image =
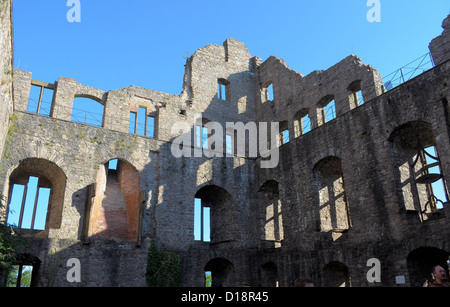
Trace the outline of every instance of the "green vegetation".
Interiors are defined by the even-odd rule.
[[[150,247],[147,260],[147,265],[146,272],[145,276],[148,287],[180,287],[181,284],[180,279],[180,259],[178,255],[172,252],[164,251],[162,252],[158,251],[155,241],[153,240]]]

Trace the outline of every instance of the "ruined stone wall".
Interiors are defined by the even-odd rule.
[[[450,15],[443,21],[442,25],[443,31],[441,35],[432,40],[429,46],[435,65],[438,65],[450,60]]]
[[[382,285],[394,285],[395,276],[404,275],[409,283],[410,262],[418,259],[410,255],[422,247],[433,247],[448,254],[449,218],[448,206],[434,212],[421,213],[422,191],[414,195],[412,183],[404,173],[410,158],[411,133],[418,133],[425,144],[437,146],[446,185],[450,177],[448,98],[450,64],[445,63],[386,93],[379,73],[355,56],[350,56],[325,71],[317,71],[305,76],[292,70],[280,59],[271,57],[264,62],[250,54],[244,44],[229,38],[221,45],[209,45],[198,50],[187,60],[182,93],[171,95],[133,86],[106,92],[79,83],[74,79],[62,77],[54,83],[33,79],[30,72],[14,70],[14,126],[0,168],[0,193],[10,195],[12,184],[30,175],[42,176],[53,189],[45,231],[21,231],[30,241],[29,253],[41,262],[35,276],[35,285],[69,286],[65,264],[71,258],[80,259],[82,286],[145,286],[146,259],[151,240],[155,239],[161,249],[173,251],[181,255],[182,285],[187,286],[204,286],[205,271],[212,271],[215,285],[235,286],[242,282],[257,286],[291,286],[297,277],[311,277],[317,285],[367,286],[367,259],[378,258],[382,265]],[[236,135],[225,129],[227,123],[281,122],[290,132],[289,142],[279,147],[279,163],[272,169],[261,168],[261,158],[225,153],[225,148],[205,148],[197,143],[197,126],[207,126],[208,122],[217,122],[222,129],[222,141],[226,144],[226,134],[230,133],[236,148]],[[104,106],[101,128],[70,121],[75,97],[84,97]],[[46,86],[54,91],[50,115],[46,116],[26,112],[31,85]],[[194,240],[194,197],[211,209],[211,243]],[[155,120],[154,135],[139,135],[130,130],[130,115],[137,112],[145,107],[145,115]],[[328,121],[323,115],[324,103],[335,99],[336,118]],[[312,124],[309,133],[299,130],[299,116],[309,115]],[[119,159],[118,170],[108,170],[108,161]],[[272,83],[275,96],[267,102],[266,89]],[[360,90],[364,99],[363,105],[354,94]],[[183,145],[183,156],[173,153]]]
[[[42,116],[27,112],[28,98],[32,84],[40,85],[46,83],[32,79],[32,73],[16,70],[15,97],[17,101],[16,113],[16,129],[9,147],[10,155],[3,159],[1,180],[5,196],[11,191],[11,174],[18,168],[30,168],[32,163],[50,163],[65,176],[63,194],[56,202],[62,202],[51,209],[51,215],[60,210],[56,217],[60,222],[44,231],[26,231],[25,236],[38,238],[32,249],[41,262],[40,285],[44,285],[55,258],[64,263],[71,258],[78,258],[83,264],[84,285],[93,286],[98,279],[100,285],[143,285],[149,239],[156,239],[161,248],[177,251],[185,251],[193,247],[210,244],[194,241],[194,196],[202,187],[217,186],[224,189],[231,195],[228,224],[233,223],[221,236],[226,238],[225,242],[216,242],[214,249],[240,248],[252,245],[252,202],[248,187],[254,180],[254,162],[241,158],[174,157],[170,148],[174,138],[179,136],[178,131],[172,132],[172,126],[177,122],[186,123],[193,140],[196,115],[206,114],[211,121],[226,122],[248,121],[252,116],[254,74],[247,70],[251,57],[243,44],[229,39],[223,46],[209,46],[193,56],[188,63],[186,87],[193,89],[193,94],[170,95],[132,86],[107,93],[81,84],[70,78],[61,78],[52,85],[54,92],[50,116]],[[71,122],[73,100],[77,97],[86,97],[105,106],[102,128]],[[153,138],[128,133],[130,112],[137,112],[138,107],[145,107],[149,116],[155,116],[155,132]],[[142,247],[136,247],[137,237],[138,207],[136,193],[144,191],[145,199],[142,221]],[[229,79],[229,93],[227,102],[216,98],[218,78]],[[119,159],[120,167],[114,185],[106,165],[111,159]],[[66,285],[64,270],[58,270],[51,282],[55,285]],[[198,66],[206,64],[216,76],[211,80],[205,77]],[[113,265],[111,261],[129,262],[134,267]],[[188,269],[202,272],[209,258],[201,266]],[[96,184],[93,195],[88,194],[92,184]],[[86,235],[88,244],[83,245],[82,240]],[[194,143],[186,144],[192,152]],[[138,177],[131,175],[130,170],[135,170]],[[199,88],[208,93],[198,92]],[[99,245],[103,251],[99,254]]]
[[[335,262],[345,264],[349,269],[353,285],[368,285],[365,275],[367,260],[373,257],[380,259],[383,265],[383,285],[394,285],[395,275],[407,275],[408,268],[406,262],[407,255],[419,246],[431,246],[445,250],[448,243],[448,216],[438,219],[419,222],[419,210],[407,211],[406,204],[398,192],[400,181],[397,172],[399,165],[394,161],[396,154],[390,138],[395,129],[409,122],[422,121],[431,125],[444,172],[444,177],[448,179],[448,154],[449,138],[447,110],[448,106],[448,73],[449,65],[445,64],[422,75],[383,95],[379,96],[323,125],[281,146],[280,151],[280,165],[275,169],[258,171],[258,187],[268,180],[276,180],[279,185],[284,231],[284,240],[279,253],[271,259],[279,265],[286,286],[297,277],[310,276],[315,280],[325,281],[324,270],[327,264]],[[322,187],[315,179],[314,170],[320,162],[330,157],[337,158],[341,162],[350,222],[350,227],[342,232],[338,223],[339,215],[337,202],[323,203],[319,198]],[[335,214],[328,216],[335,225],[335,230],[323,227],[323,214],[324,209]],[[340,191],[334,187],[334,191],[337,195]],[[284,88],[279,87],[279,92],[284,92]],[[332,171],[328,163],[328,172]]]
[[[13,106],[12,90],[13,82],[13,51],[12,24],[12,6],[11,1],[7,0],[0,1],[0,51],[1,55],[0,62],[0,103],[1,107],[0,118],[0,122],[7,123],[0,125],[0,153],[3,154],[4,146],[7,136],[9,118],[12,112]]]
[[[357,83],[365,100],[368,101],[384,92],[380,74],[372,67],[362,64],[359,58],[353,55],[324,71],[315,71],[306,76],[292,70],[282,60],[272,56],[258,67],[258,80],[261,89],[271,81],[273,85],[273,93],[274,97],[272,101],[264,101],[261,94],[257,95],[257,112],[259,121],[266,121],[275,120],[279,122],[288,121],[290,136],[298,134],[294,126],[295,120],[299,120],[299,116],[310,115],[312,130],[326,122],[320,113],[323,99],[329,97],[329,100],[335,100],[336,108],[336,115],[339,116],[355,108],[359,105],[354,99],[353,90],[350,85]]]

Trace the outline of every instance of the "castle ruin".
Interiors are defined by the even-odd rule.
[[[205,272],[211,272],[213,286],[237,286],[243,282],[262,287],[291,287],[298,278],[309,278],[318,286],[422,286],[434,264],[448,265],[450,249],[450,207],[446,188],[450,183],[450,16],[443,22],[444,32],[429,44],[435,67],[392,89],[386,88],[378,71],[353,54],[326,70],[303,75],[289,68],[283,60],[273,56],[264,61],[251,55],[243,43],[230,38],[221,45],[209,45],[196,51],[186,62],[182,94],[172,95],[134,86],[105,92],[64,76],[56,80],[34,80],[31,72],[13,69],[11,3],[2,1],[0,40],[1,111],[0,116],[0,192],[4,197],[3,220],[16,219],[15,230],[27,239],[30,245],[24,265],[33,266],[32,286],[146,286],[145,274],[150,243],[154,240],[160,250],[171,251],[180,256],[181,286],[205,286]],[[275,147],[268,148],[278,152],[278,162],[273,168],[261,167],[268,158],[248,147],[238,153],[239,142],[252,134],[251,124],[279,122]],[[74,120],[74,101],[77,97],[87,99],[104,110],[97,124]],[[74,258],[81,262],[81,281],[73,284],[67,280],[67,261]],[[367,261],[375,258],[381,263],[381,281],[369,282]],[[222,127],[223,146],[213,146],[208,140],[213,130],[208,123],[215,123]],[[175,141],[183,134],[191,143],[178,158],[173,154]],[[228,123],[244,123],[244,134],[240,136],[236,129],[226,129]],[[432,183],[443,183],[444,197],[436,197]],[[38,199],[46,194],[48,207],[38,206]],[[47,209],[45,221],[38,221],[37,212]],[[30,196],[34,201],[34,210],[26,211]],[[11,211],[14,197],[21,206]],[[176,123],[191,130],[179,132]],[[37,188],[29,193],[33,179]],[[38,93],[34,100],[29,97],[33,91]]]

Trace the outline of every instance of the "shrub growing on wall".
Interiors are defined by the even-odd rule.
[[[164,251],[158,251],[155,241],[153,240],[150,247],[147,260],[146,276],[145,274],[147,285],[150,287],[178,287],[181,285],[180,280],[180,259],[178,255],[172,252]]]

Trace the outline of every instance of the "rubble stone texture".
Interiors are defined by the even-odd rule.
[[[172,95],[134,86],[106,92],[79,83],[74,79],[62,77],[54,83],[50,80],[34,80],[31,72],[14,70],[14,87],[12,87],[12,57],[11,16],[8,3],[1,13],[0,48],[1,106],[0,148],[4,151],[0,171],[0,192],[10,198],[12,185],[29,176],[43,177],[52,189],[45,231],[21,230],[31,243],[29,253],[40,263],[33,276],[33,285],[78,286],[67,281],[66,261],[75,257],[81,261],[81,286],[145,286],[146,261],[151,240],[155,239],[160,249],[176,252],[181,255],[182,286],[205,286],[205,271],[212,272],[214,286],[236,286],[243,282],[256,286],[292,286],[297,278],[311,278],[317,286],[395,286],[396,276],[405,276],[406,285],[419,286],[426,279],[429,266],[447,261],[450,249],[449,204],[442,209],[429,207],[423,212],[428,190],[415,184],[410,165],[416,157],[417,133],[424,144],[436,146],[446,186],[450,183],[450,129],[448,100],[450,96],[449,22],[444,22],[445,31],[429,45],[437,66],[417,77],[387,92],[378,71],[352,55],[326,70],[313,72],[306,76],[291,69],[282,59],[271,57],[264,61],[251,55],[243,43],[230,38],[221,45],[209,45],[200,49],[187,59],[182,94]],[[195,126],[215,122],[226,128],[226,122],[243,123],[281,122],[281,129],[289,131],[290,140],[279,147],[279,164],[274,168],[261,168],[262,156],[250,157],[248,147],[245,154],[219,157],[195,156]],[[85,97],[105,107],[101,127],[71,122],[74,97]],[[26,112],[31,85],[46,86],[54,91],[50,117]],[[211,241],[205,243],[194,239],[194,198],[201,198],[203,206],[211,210]],[[146,109],[145,115],[154,119],[153,137],[130,133],[130,112],[138,113],[140,107]],[[191,157],[175,157],[171,150],[172,144],[182,132],[192,139]],[[381,283],[369,283],[367,261],[372,258],[380,259],[381,266]],[[334,99],[336,119],[327,118],[324,107]],[[235,150],[237,144],[235,132],[224,129],[223,140],[229,133]],[[311,131],[304,132],[302,118],[307,115],[311,122]],[[173,127],[175,123],[184,123],[191,130],[181,132]],[[108,168],[108,161],[119,160],[116,171]],[[360,89],[364,98],[364,105],[355,94]],[[225,92],[218,96],[218,84],[224,86]],[[273,97],[268,96],[270,84],[273,88]]]

